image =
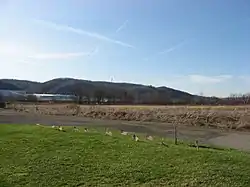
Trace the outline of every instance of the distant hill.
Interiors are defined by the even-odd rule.
[[[3,80],[0,80],[0,90],[21,90],[20,87],[17,86],[11,83],[7,82]]]
[[[1,85],[4,84],[12,85],[10,86],[5,87],[5,89],[18,90],[22,90],[26,91],[30,93],[40,92],[40,90],[39,90],[41,87],[41,83],[37,82],[24,80],[8,79],[0,79],[0,84],[0,88],[2,87]],[[12,86],[16,89],[11,89],[11,87]]]
[[[190,94],[186,92],[181,91],[166,87],[156,87],[137,84],[125,83],[115,83],[100,81],[93,81],[83,80],[68,78],[59,78],[44,82],[37,82],[24,80],[6,79],[0,79],[0,89],[20,90],[24,90],[29,93],[42,93],[73,94],[84,97],[89,98],[97,98],[97,100],[102,100],[103,98],[107,98],[115,100],[122,101],[125,103],[138,104],[192,104],[198,102],[202,100],[206,100],[206,97],[202,97]]]

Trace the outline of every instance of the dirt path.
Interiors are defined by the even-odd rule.
[[[58,125],[73,126],[77,126],[81,125],[91,127],[107,127],[117,129],[122,129],[129,132],[146,133],[153,135],[164,136],[172,138],[173,136],[173,126],[170,124],[157,123],[145,122],[138,122],[103,120],[97,120],[80,117],[64,116],[53,116],[35,115],[20,113],[10,110],[0,110],[0,124],[36,124],[38,123],[47,125],[51,125],[53,124]],[[193,141],[197,139],[203,143],[232,148],[243,150],[250,151],[250,133],[248,132],[225,131],[225,130],[207,128],[182,126],[178,128],[178,137],[183,140]]]

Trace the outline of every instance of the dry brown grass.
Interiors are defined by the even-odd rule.
[[[144,121],[157,122],[170,123],[174,124],[177,120],[179,125],[183,125],[202,126],[223,128],[232,129],[250,129],[250,106],[132,106],[134,105],[125,106],[121,105],[121,106],[116,105],[114,106],[81,106],[74,104],[51,104],[27,105],[17,104],[14,106],[12,106],[16,111],[32,113],[38,113],[48,115],[55,115],[80,116],[92,118],[133,121]]]

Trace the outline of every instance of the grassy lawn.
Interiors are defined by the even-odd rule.
[[[250,182],[250,156],[246,153],[230,150],[201,149],[198,151],[195,149],[183,144],[176,146],[168,142],[168,147],[161,145],[155,140],[151,142],[133,142],[130,136],[123,136],[114,132],[112,137],[104,135],[104,130],[100,129],[84,133],[82,128],[79,132],[73,132],[71,127],[66,128],[66,132],[60,132],[50,127],[11,125],[0,125],[0,187],[30,186],[35,187],[80,186],[185,186],[249,186]]]

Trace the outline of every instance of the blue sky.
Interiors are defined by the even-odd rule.
[[[60,77],[69,77],[92,80],[103,80],[108,81],[112,79],[116,82],[130,82],[158,86],[165,86],[186,91],[195,94],[203,93],[204,95],[227,96],[231,93],[243,93],[250,92],[250,2],[245,0],[136,0],[48,0],[39,1],[29,0],[0,0],[0,63],[4,70],[0,78],[12,78],[42,81]]]

